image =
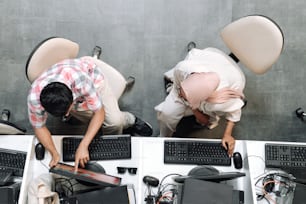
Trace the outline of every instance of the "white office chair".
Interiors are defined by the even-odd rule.
[[[243,17],[235,21],[224,27],[221,31],[221,37],[225,44],[229,49],[231,53],[227,54],[219,49],[213,48],[208,48],[212,52],[218,53],[219,57],[222,58],[230,63],[238,69],[242,69],[238,65],[239,61],[255,74],[263,74],[267,72],[278,59],[283,49],[284,41],[284,37],[282,31],[278,25],[268,17],[257,15],[251,15],[249,16]],[[174,68],[164,73],[165,82],[173,81]],[[185,112],[185,117],[193,115],[191,109]],[[167,84],[165,84],[166,92],[168,92],[172,89],[167,88]],[[191,54],[196,54],[196,51],[190,50]]]
[[[25,134],[26,131],[27,130],[9,121],[10,119],[10,110],[6,109],[3,109],[1,114],[0,121],[0,135],[18,135]]]
[[[26,76],[31,84],[36,79],[47,69],[58,62],[65,59],[71,59],[77,57],[79,52],[79,45],[76,43],[70,40],[58,37],[50,37],[38,44],[31,53],[27,61],[25,69],[26,69]],[[115,83],[109,83],[114,92],[114,93],[118,100],[125,90],[127,86],[128,82],[122,75],[122,74],[112,67],[95,58],[94,59],[98,66],[102,68],[103,72],[108,79],[112,82],[117,82]]]
[[[15,124],[11,122],[3,120],[0,120],[0,135],[21,135],[25,134],[26,130],[26,129],[23,128],[18,126]]]
[[[221,37],[225,44],[231,52],[229,55],[220,50],[213,48],[213,50],[218,52],[221,56],[219,57],[224,57],[225,59],[236,63],[241,62],[247,68],[256,74],[263,74],[267,72],[278,59],[283,49],[284,41],[284,37],[282,31],[278,25],[273,21],[269,18],[264,16],[258,15],[251,15],[249,16],[243,17],[235,21],[224,27],[221,31]],[[173,81],[173,70],[168,70],[164,75],[166,79]],[[236,66],[240,69],[238,65]]]
[[[226,46],[233,52],[229,55],[237,62],[241,61],[240,62],[245,65],[245,67],[257,74],[263,74],[267,72],[278,59],[283,49],[284,41],[284,37],[282,31],[278,25],[273,21],[267,17],[258,15],[249,16],[243,17],[235,21],[223,28],[221,32],[221,36]]]

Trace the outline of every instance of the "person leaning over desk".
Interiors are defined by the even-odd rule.
[[[187,112],[191,110],[198,123],[211,129],[216,127],[221,116],[226,117],[227,123],[222,139],[222,144],[227,151],[229,155],[232,155],[235,147],[235,139],[232,134],[235,123],[239,121],[241,117],[241,108],[245,105],[243,90],[245,86],[245,77],[241,70],[222,57],[218,50],[213,48],[209,48],[202,50],[195,48],[189,51],[185,59],[177,64],[173,69],[173,85],[170,92],[162,103],[155,107],[160,127],[160,136],[165,137],[171,137],[175,131],[180,120],[185,116]]]
[[[152,136],[152,129],[150,125],[132,114],[128,112],[122,112],[119,108],[117,100],[110,88],[108,84],[116,82],[108,82],[100,68],[94,62],[93,57],[83,57],[81,58],[64,60],[52,66],[44,72],[33,82],[27,98],[29,119],[34,129],[35,134],[44,147],[51,153],[52,159],[49,164],[50,167],[55,166],[60,160],[60,155],[56,149],[49,130],[46,126],[46,122],[48,113],[56,117],[67,117],[71,115],[82,121],[88,120],[88,125],[87,130],[75,153],[75,167],[77,171],[79,163],[82,168],[90,160],[88,149],[89,145],[103,124],[103,133],[108,134],[121,134],[124,129],[129,128],[137,134],[145,136]],[[108,65],[100,60],[101,65]]]

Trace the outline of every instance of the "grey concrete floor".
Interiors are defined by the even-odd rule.
[[[255,75],[241,65],[241,69],[245,73],[247,81],[245,94],[248,99],[248,105],[244,111],[241,121],[235,126],[234,135],[237,139],[260,140],[298,141],[305,142],[306,123],[297,118],[294,111],[299,107],[306,108],[305,75],[305,54],[306,32],[305,13],[306,2],[300,1],[271,0],[267,2],[262,0],[239,0],[235,1],[213,0],[193,0],[189,1],[177,0],[145,0],[120,0],[116,1],[96,0],[85,1],[77,0],[43,2],[38,0],[28,1],[16,1],[2,0],[0,4],[1,19],[0,48],[0,67],[1,71],[0,80],[0,110],[6,108],[11,110],[11,121],[26,128],[28,134],[33,134],[32,129],[28,121],[26,99],[30,85],[25,76],[24,68],[28,55],[36,44],[47,37],[56,36],[67,38],[79,43],[80,47],[79,56],[89,55],[95,45],[101,46],[103,50],[102,59],[119,70],[125,76],[133,76],[137,79],[133,89],[121,98],[120,103],[122,109],[133,113],[151,123],[154,129],[154,136],[158,136],[159,130],[154,107],[165,98],[163,74],[186,56],[186,46],[189,41],[196,41],[198,48],[215,47],[228,52],[218,33],[224,26],[241,17],[252,14],[258,14],[270,17],[282,28],[285,38],[285,47],[279,59],[269,72],[264,75]],[[50,117],[48,123],[52,134],[80,134],[85,131],[83,125],[76,125],[64,124]],[[193,134],[182,132],[183,136],[190,137],[221,138],[225,126],[221,125],[212,131],[204,130],[196,130]]]

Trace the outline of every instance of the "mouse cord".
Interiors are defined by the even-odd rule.
[[[158,193],[157,191],[158,195],[160,193],[160,189],[162,185],[162,184],[167,177],[172,176],[183,176],[180,174],[175,173],[171,173],[163,177],[160,183],[158,189]]]
[[[133,184],[131,185],[130,186],[130,187],[127,186],[128,189],[132,189],[133,194],[134,198],[134,203],[136,204],[137,199],[136,198],[136,194],[135,189]]]
[[[164,180],[168,177],[171,176],[182,176],[181,174],[175,173],[170,173],[163,177],[158,187],[157,196],[157,198],[158,204],[164,199],[172,199],[176,196],[178,192],[177,191],[177,185],[168,183],[163,185]],[[168,186],[172,186],[174,188],[172,188],[167,191],[165,191]],[[171,197],[167,194],[170,194],[171,192]]]
[[[250,157],[252,157],[259,158],[265,165],[265,160],[260,156],[254,155],[251,155],[247,156],[244,160]],[[266,174],[266,167],[264,167],[263,173],[258,176],[257,176],[253,179],[256,179],[260,177],[265,174]]]
[[[43,160],[40,160],[40,162],[49,172],[49,168],[47,164],[46,166],[46,164],[41,161]]]
[[[250,157],[253,157],[261,159],[262,162],[265,163],[265,161],[261,156],[253,155],[248,155],[244,160]]]
[[[63,177],[58,177],[60,178],[55,178],[55,191],[60,195],[58,196],[63,197],[67,196],[72,195],[74,194],[74,190],[73,185],[71,182],[72,179]]]

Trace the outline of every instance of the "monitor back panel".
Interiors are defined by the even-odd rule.
[[[185,180],[185,182],[183,188],[182,196],[182,200],[181,204],[201,204],[205,203],[218,204],[222,204],[231,202],[233,198],[233,187],[226,184],[217,183],[213,182],[206,181],[195,179],[189,178]]]

